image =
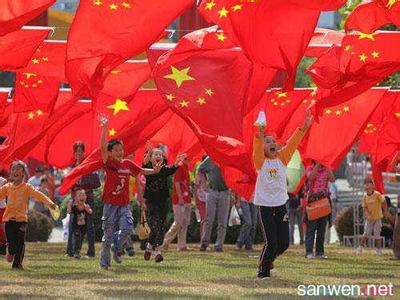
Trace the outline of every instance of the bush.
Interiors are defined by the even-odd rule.
[[[30,242],[36,242],[38,241],[43,242],[47,242],[49,238],[53,228],[53,220],[47,216],[37,211],[31,210],[28,213],[28,220],[27,229],[26,240]]]
[[[336,231],[339,239],[342,244],[343,242],[343,236],[350,236],[354,235],[354,227],[353,206],[348,206],[350,207],[345,207],[343,208],[338,212],[334,222]],[[362,216],[362,208],[363,207],[359,206],[359,215]]]

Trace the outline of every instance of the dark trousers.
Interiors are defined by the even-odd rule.
[[[166,219],[166,208],[156,205],[147,205],[147,221],[150,228],[150,233],[148,241],[154,249],[155,248],[162,245],[164,239],[166,228],[165,229]]]
[[[315,220],[310,221],[306,216],[306,224],[307,226],[305,243],[306,255],[313,254],[314,242],[315,240],[315,255],[324,255],[324,247],[325,233],[327,221],[327,217],[325,217]]]
[[[281,206],[273,207],[260,206],[259,212],[260,222],[266,242],[260,255],[259,268],[259,272],[262,273],[268,272],[270,264],[276,259],[276,257],[284,253],[289,248],[289,228],[288,217],[285,204]]]
[[[12,266],[14,268],[18,268],[22,266],[22,262],[24,257],[25,247],[25,238],[27,226],[26,222],[9,221],[5,223],[5,228],[8,245],[8,252],[10,255],[14,255],[14,258]]]
[[[73,231],[73,235],[72,240],[74,254],[80,254],[84,237],[85,233],[86,235],[87,230],[86,226],[75,226],[72,231]]]

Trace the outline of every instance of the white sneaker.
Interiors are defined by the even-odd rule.
[[[362,246],[358,246],[356,249],[356,253],[357,255],[361,255],[363,248]]]
[[[314,259],[314,258],[313,254],[307,254],[306,257],[308,259]]]
[[[378,248],[380,249],[376,249],[375,252],[377,256],[382,256],[383,252],[382,254],[382,249]]]

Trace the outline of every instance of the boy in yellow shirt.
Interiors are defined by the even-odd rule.
[[[25,171],[25,164],[21,161],[14,161],[10,167],[10,182],[0,188],[0,199],[6,197],[7,197],[7,205],[3,217],[8,245],[8,253],[6,258],[9,263],[13,262],[12,267],[18,269],[22,269],[22,262],[24,257],[25,243],[25,237],[28,219],[27,214],[29,199],[33,198],[51,208],[55,209],[58,206],[52,202],[49,198],[29,184],[23,182]]]
[[[382,220],[383,216],[382,207],[386,216],[387,212],[387,207],[386,202],[384,198],[379,192],[375,190],[374,181],[370,178],[366,178],[364,182],[365,186],[366,194],[363,199],[362,206],[364,210],[365,222],[364,233],[362,238],[360,242],[360,246],[356,250],[356,254],[361,254],[362,250],[365,245],[367,238],[373,234],[373,238],[375,241],[376,249],[376,253],[378,256],[382,255],[382,250],[381,239],[380,235],[382,226]]]

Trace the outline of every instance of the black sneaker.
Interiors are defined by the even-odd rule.
[[[257,277],[259,279],[269,279],[271,276],[270,271],[268,270],[263,272],[258,272]]]
[[[135,252],[133,248],[131,249],[127,249],[128,255],[128,256],[133,257],[135,254]]]
[[[202,246],[201,244],[200,251],[205,252],[207,250],[207,246],[203,245]]]

